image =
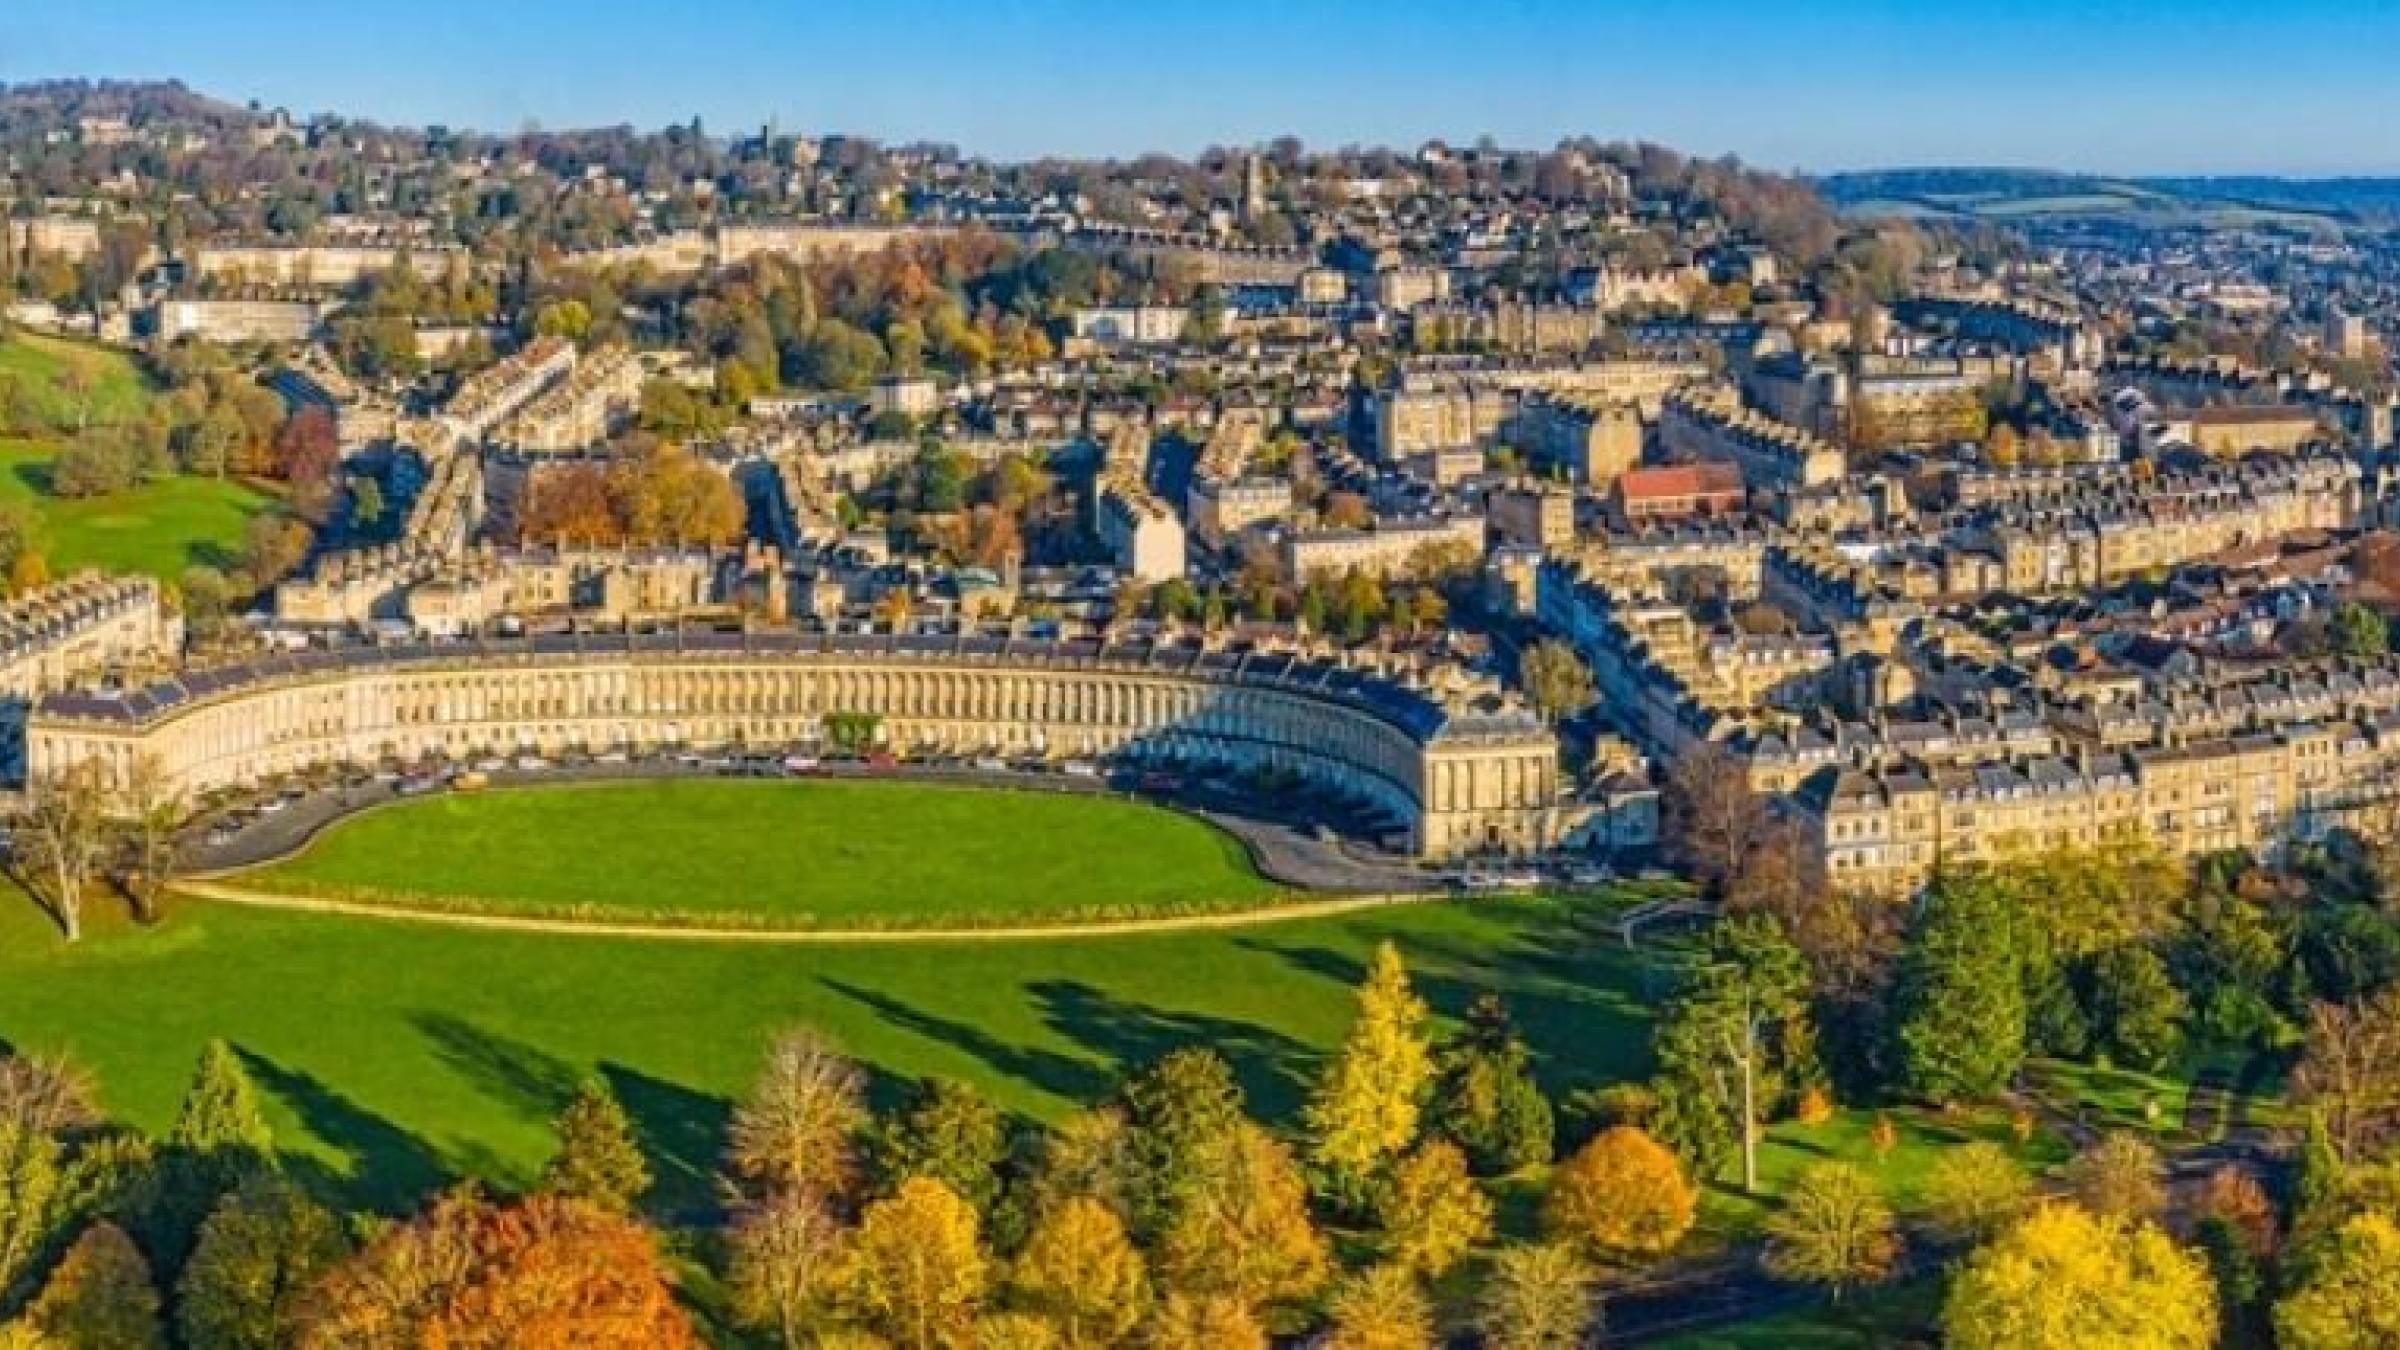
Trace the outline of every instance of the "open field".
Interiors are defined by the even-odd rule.
[[[421,903],[493,913],[624,918],[799,928],[937,926],[1067,917],[1124,917],[1240,908],[1270,901],[1282,890],[1253,871],[1240,841],[1195,817],[1123,799],[903,782],[672,780],[521,788],[403,800],[335,824],[297,856],[239,876],[243,887],[344,899]]]
[[[83,567],[152,575],[171,582],[194,564],[226,568],[239,563],[249,521],[273,500],[268,494],[241,482],[179,475],[104,497],[69,500],[49,497],[46,483],[56,448],[31,441],[0,438],[0,500],[24,501],[34,508],[41,522],[40,537],[53,574],[61,576]]]
[[[50,495],[52,462],[78,424],[119,424],[142,416],[153,396],[140,369],[120,351],[28,334],[0,338],[0,402],[14,424],[35,434],[12,436],[0,427],[0,501],[27,503],[40,521],[39,544],[54,576],[91,566],[114,572],[146,573],[172,582],[194,564],[226,568],[239,561],[249,520],[270,504],[272,496],[243,482],[177,475],[104,497],[70,500]],[[89,380],[86,393],[70,389],[67,373],[78,366]]]
[[[99,921],[81,945],[64,947],[31,903],[0,892],[0,1042],[27,1049],[68,1049],[98,1073],[108,1107],[149,1129],[167,1125],[200,1046],[219,1035],[242,1051],[266,1092],[280,1139],[354,1197],[392,1207],[461,1172],[523,1183],[553,1147],[547,1124],[582,1074],[605,1073],[638,1121],[661,1178],[660,1203],[682,1213],[704,1204],[727,1110],[775,1030],[802,1023],[827,1031],[873,1070],[884,1101],[912,1075],[951,1074],[988,1089],[1006,1108],[1043,1120],[1106,1094],[1120,1074],[1182,1044],[1210,1044],[1229,1056],[1262,1116],[1288,1123],[1351,1013],[1354,984],[1375,941],[1396,941],[1437,1013],[1453,1019],[1483,990],[1501,992],[1534,1048],[1543,1082],[1554,1094],[1643,1073],[1655,972],[1615,938],[1609,901],[1501,900],[1432,904],[1238,931],[1026,943],[789,948],[559,938],[189,905],[153,929]]]
[[[93,423],[113,423],[139,416],[151,396],[141,372],[127,355],[113,349],[28,333],[17,333],[0,340],[0,382],[13,384],[21,413],[29,414],[33,420],[71,430],[84,415]],[[62,377],[79,362],[90,378],[88,394],[78,398]]]

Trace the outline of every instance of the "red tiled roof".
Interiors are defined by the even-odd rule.
[[[1742,492],[1744,485],[1739,466],[1731,463],[1705,462],[1692,464],[1633,469],[1620,476],[1616,485],[1621,498],[1630,501]]]

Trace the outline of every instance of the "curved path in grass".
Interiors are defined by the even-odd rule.
[[[1027,923],[952,928],[824,929],[735,928],[438,910],[391,902],[353,902],[257,890],[216,880],[188,879],[173,884],[177,893],[206,901],[266,909],[439,925],[460,928],[626,939],[804,945],[850,945],[888,943],[1000,942],[1158,934],[1247,927],[1330,917],[1450,898],[1437,893],[1350,895],[1282,903],[1232,911],[1139,918]]]

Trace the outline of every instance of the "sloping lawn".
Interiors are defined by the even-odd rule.
[[[31,441],[0,439],[0,500],[30,503],[41,520],[41,542],[53,575],[62,576],[86,566],[175,580],[187,568],[198,564],[227,569],[240,561],[249,520],[272,504],[272,496],[243,482],[177,475],[104,497],[67,500],[48,495],[49,472],[57,448]]]

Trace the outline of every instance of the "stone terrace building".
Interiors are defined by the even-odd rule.
[[[1192,761],[1282,769],[1376,805],[1404,828],[1409,850],[1426,857],[1545,848],[1571,828],[1553,734],[1524,706],[1447,668],[1428,685],[1286,653],[1085,638],[1041,643],[1000,636],[823,636],[777,631],[543,637],[511,642],[312,650],[179,675],[132,691],[52,695],[35,713],[29,737],[34,780],[90,760],[120,777],[145,756],[155,757],[177,789],[197,796],[321,765],[580,748],[807,744],[833,712],[874,714],[894,748]]]

